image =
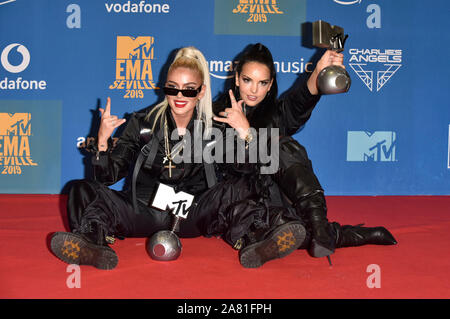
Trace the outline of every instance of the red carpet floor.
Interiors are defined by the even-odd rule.
[[[72,271],[68,272],[67,265],[52,255],[48,247],[50,233],[65,229],[64,220],[66,197],[54,195],[0,195],[0,299],[67,298],[71,299],[88,298],[213,299],[219,298],[260,299],[347,298],[351,299],[410,298],[428,299],[433,298],[450,298],[450,196],[396,197],[327,197],[330,220],[348,224],[364,223],[368,226],[384,225],[390,230],[399,242],[397,246],[368,246],[338,249],[332,257],[333,267],[329,266],[326,258],[312,258],[303,250],[297,251],[285,258],[272,261],[257,269],[244,269],[239,265],[237,253],[220,239],[214,238],[182,239],[183,251],[180,259],[170,262],[157,262],[149,258],[145,249],[145,239],[127,239],[112,245],[119,257],[119,267],[110,271],[101,271],[89,266],[80,266],[80,288],[68,288],[67,281],[74,277]],[[377,274],[380,287],[369,288],[367,282]],[[375,272],[368,265],[377,265],[379,272]]]

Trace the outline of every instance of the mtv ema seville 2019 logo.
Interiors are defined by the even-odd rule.
[[[214,30],[215,34],[245,34],[295,36],[299,36],[301,22],[302,23],[306,21],[306,0],[215,0],[215,9]]]
[[[124,90],[125,92],[124,98],[144,98],[144,90],[158,89],[157,88],[153,80],[152,65],[152,61],[154,58],[154,37],[148,36],[133,37],[129,36],[118,36],[117,39],[116,65],[115,72],[116,79],[113,84],[109,86],[109,89]]]
[[[256,22],[267,23],[271,15],[280,14],[284,14],[284,12],[280,10],[276,0],[240,0],[236,7],[231,11],[235,14],[244,14],[247,19],[246,22]]]
[[[22,174],[24,166],[37,166],[38,164],[33,162],[31,157],[30,146],[31,126],[31,113],[0,113],[0,173],[3,175],[18,175]]]

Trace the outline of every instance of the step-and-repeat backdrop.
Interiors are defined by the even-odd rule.
[[[99,118],[98,106],[104,106],[108,95],[112,100],[112,112],[121,117],[162,100],[161,87],[167,67],[177,48],[194,45],[204,53],[209,63],[213,95],[220,93],[232,72],[234,59],[248,43],[262,42],[272,51],[277,68],[280,93],[286,91],[297,81],[313,70],[320,51],[311,46],[311,22],[320,19],[341,27],[349,37],[345,45],[345,65],[352,79],[351,90],[345,94],[323,96],[308,123],[295,137],[308,151],[317,175],[328,195],[450,195],[450,82],[448,22],[450,6],[446,0],[421,1],[360,0],[67,0],[0,0],[0,193],[61,193],[69,181],[90,176],[90,167],[84,149],[87,141],[96,135]],[[113,188],[120,189],[125,185],[118,183]]]

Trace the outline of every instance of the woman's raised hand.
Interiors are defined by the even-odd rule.
[[[126,119],[120,119],[116,116],[111,114],[111,100],[108,96],[105,109],[99,108],[101,115],[101,120],[100,127],[98,133],[98,147],[99,151],[105,151],[107,148],[107,141],[112,135],[115,129],[121,125],[126,122]]]
[[[318,94],[317,81],[317,77],[324,68],[332,65],[336,65],[341,67],[345,69],[345,66],[343,65],[344,55],[341,53],[336,52],[332,50],[327,50],[322,56],[318,62],[307,83],[310,93],[314,95]]]
[[[229,92],[231,103],[231,108],[227,108],[223,111],[218,113],[223,117],[214,116],[214,120],[221,122],[226,123],[232,127],[238,132],[239,136],[243,139],[247,136],[250,125],[242,109],[243,100],[237,101],[236,100],[232,91],[233,90],[229,90]]]
[[[336,52],[332,50],[327,50],[318,62],[316,66],[317,73],[320,73],[321,70],[328,66],[333,65],[337,65],[344,68],[345,70],[345,66],[343,64],[344,55],[341,53]]]

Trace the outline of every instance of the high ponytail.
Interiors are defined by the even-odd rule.
[[[172,63],[169,68],[168,73],[179,67],[184,67],[190,69],[199,73],[206,88],[204,96],[199,101],[197,108],[197,120],[203,120],[205,127],[205,135],[209,134],[212,124],[212,119],[213,115],[212,108],[211,84],[208,65],[204,55],[199,50],[191,46],[182,48],[178,51]],[[163,119],[162,115],[167,110],[168,104],[167,97],[162,102],[157,105],[147,114],[146,119],[149,120],[151,115],[156,112],[152,130],[154,130],[157,121],[159,120],[162,126]]]

